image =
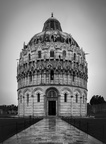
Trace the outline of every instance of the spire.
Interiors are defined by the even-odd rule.
[[[51,17],[53,17],[53,11],[51,14]]]

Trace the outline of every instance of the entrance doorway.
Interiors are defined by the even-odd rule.
[[[57,89],[53,87],[51,87],[47,89],[45,93],[46,94],[45,97],[45,115],[48,116],[58,116],[59,112],[59,103],[58,105],[59,99],[59,93]]]
[[[56,101],[54,100],[50,101],[48,101],[48,115],[53,116],[51,115],[55,116],[56,114]]]

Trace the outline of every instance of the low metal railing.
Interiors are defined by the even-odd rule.
[[[98,119],[84,118],[72,118],[74,117],[70,118],[62,117],[62,121],[63,120],[79,129],[90,135],[103,142],[104,143],[106,143],[106,119]]]
[[[16,118],[9,120],[8,118],[6,123],[5,119],[3,123],[3,119],[0,125],[0,143],[3,143],[5,140],[14,135],[25,129],[41,120],[43,118],[19,118],[15,119]]]

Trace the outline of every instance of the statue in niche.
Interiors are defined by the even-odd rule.
[[[55,42],[54,41],[54,36],[52,34],[51,39],[51,41]]]
[[[67,37],[66,42],[68,45],[68,39]]]
[[[57,38],[56,34],[54,34],[54,42],[56,42],[56,38]]]
[[[54,97],[53,92],[54,91],[51,91],[51,95],[49,96]]]
[[[40,35],[39,42],[42,43],[42,37]]]
[[[56,95],[55,91],[51,90],[53,91],[50,91],[48,96],[52,97],[56,97]]]
[[[56,41],[59,42],[61,41],[60,35],[57,35]]]
[[[34,39],[34,44],[36,44],[36,39]]]
[[[49,35],[46,34],[44,40],[44,41],[49,42],[50,42],[50,38]]]
[[[71,38],[69,38],[69,42],[71,45]]]
[[[62,43],[63,41],[64,43],[64,38],[62,37],[60,37]]]

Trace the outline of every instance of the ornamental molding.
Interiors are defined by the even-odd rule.
[[[81,90],[77,88],[75,89],[74,90],[74,94],[79,93],[80,93],[80,96],[82,94]]]
[[[26,92],[30,92],[32,91],[28,88],[27,88],[23,91],[23,95],[25,95]]]
[[[87,88],[83,87],[84,86],[79,86],[71,84],[72,85],[68,84],[62,84],[58,83],[60,84],[55,84],[56,88],[58,86],[63,86],[73,88],[71,87],[76,88],[78,89],[79,87],[80,89],[88,91]],[[39,86],[45,86],[45,84],[41,83],[42,84],[29,85],[25,86],[21,86],[21,87],[17,89],[17,91],[22,90],[24,88],[28,88],[32,87],[32,88],[36,86],[36,87]],[[54,84],[46,84],[46,86],[54,86]]]
[[[65,87],[61,89],[61,92],[65,91],[69,91],[70,93],[71,94],[72,94],[72,90],[70,90],[70,88]]]
[[[35,92],[39,91],[43,92],[43,89],[39,87],[34,89],[33,89],[32,94],[33,96]]]

